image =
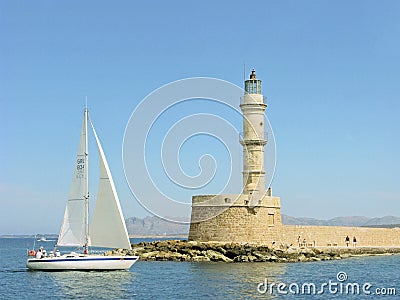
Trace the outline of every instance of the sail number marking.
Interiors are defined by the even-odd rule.
[[[83,158],[79,158],[77,159],[76,174],[76,178],[84,178],[85,159]]]

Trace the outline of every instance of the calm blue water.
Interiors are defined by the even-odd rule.
[[[27,271],[25,267],[27,244],[32,245],[32,239],[19,238],[5,239],[0,238],[0,299],[173,299],[247,299],[251,298],[270,299],[377,299],[400,299],[400,255],[356,258],[338,261],[286,264],[260,263],[198,263],[176,262],[152,262],[138,261],[130,271],[95,272],[37,272]],[[357,283],[362,288],[363,284],[370,283],[371,287],[366,290],[374,294],[377,288],[396,288],[396,296],[390,295],[380,296],[363,294],[362,290],[359,295],[345,294],[345,285],[341,294],[338,285],[336,294],[330,293],[326,285],[323,295],[310,295],[306,286],[303,294],[291,294],[287,288],[291,284],[292,292],[296,292],[296,284],[301,289],[303,283],[314,283],[319,291],[323,283],[340,283],[336,277],[338,272],[346,272],[347,278],[343,283]],[[261,295],[257,290],[259,283],[264,282],[266,277],[269,283],[285,282],[288,295],[279,294],[273,285],[272,296],[268,291]],[[44,243],[50,251],[52,243]],[[259,290],[263,291],[265,285],[261,285]],[[335,291],[335,286],[330,287]],[[379,290],[384,292],[389,290]]]

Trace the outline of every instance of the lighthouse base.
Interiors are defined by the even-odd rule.
[[[193,196],[192,201],[191,223],[189,233],[189,240],[209,242],[215,241],[222,242],[248,243],[269,244],[279,240],[282,224],[280,209],[280,197],[266,196],[259,200],[257,205],[253,207],[249,207],[249,195],[241,194],[243,195],[211,195]]]

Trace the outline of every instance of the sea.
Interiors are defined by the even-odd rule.
[[[0,299],[382,299],[400,299],[400,255],[357,257],[340,260],[302,263],[241,263],[199,262],[139,261],[128,271],[83,272],[79,271],[55,272],[27,271],[26,266],[26,253],[28,248],[32,248],[33,238],[0,238]],[[36,242],[36,248],[42,245],[51,251],[55,242]],[[132,239],[134,243],[151,239]]]

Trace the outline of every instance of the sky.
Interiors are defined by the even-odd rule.
[[[137,202],[130,190],[124,174],[122,155],[124,132],[133,111],[146,96],[165,84],[189,77],[209,77],[221,79],[243,87],[243,71],[245,63],[247,77],[252,67],[256,69],[258,78],[263,80],[263,93],[268,99],[267,115],[274,133],[276,145],[276,167],[272,185],[274,195],[281,196],[281,210],[284,214],[325,219],[341,216],[361,215],[371,217],[400,214],[399,172],[400,168],[400,103],[400,4],[397,0],[373,1],[287,1],[145,1],[4,1],[0,2],[0,170],[0,234],[57,233],[60,227],[71,181],[86,95],[92,120],[101,139],[118,191],[125,217],[143,217],[151,214]],[[182,145],[182,165],[189,175],[196,175],[200,155],[210,152],[222,160],[217,169],[223,179],[230,170],[221,143],[201,139]],[[210,112],[223,118],[231,117],[233,125],[240,127],[240,120],[227,109],[210,102],[193,102],[187,107],[175,106],[175,113],[165,112],[160,124],[171,124],[179,116]],[[160,188],[178,196],[171,182],[159,179]],[[149,156],[159,157],[160,149],[149,143]],[[241,173],[233,175],[238,184],[237,192],[241,191]],[[210,184],[206,193],[217,193],[219,189]],[[162,135],[161,125],[153,129]],[[190,204],[190,193],[185,193],[186,201]],[[237,140],[237,152],[242,150]],[[93,172],[97,173],[93,158]]]

